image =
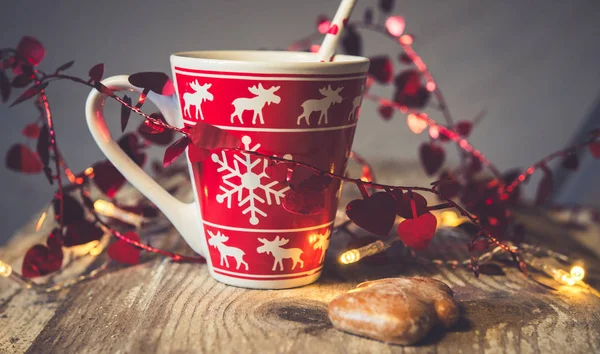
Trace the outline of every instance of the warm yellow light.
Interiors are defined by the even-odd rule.
[[[360,254],[358,250],[355,249],[344,252],[340,257],[340,262],[343,264],[349,264],[357,262],[360,258]]]
[[[575,280],[568,274],[563,274],[560,281],[563,283],[571,286],[575,284]]]
[[[90,249],[89,254],[89,255],[93,256],[97,256],[103,252],[104,246],[103,244],[97,241],[97,243],[94,247]]]
[[[347,251],[342,254],[339,259],[340,263],[345,264],[355,263],[356,262],[363,258],[377,254],[382,252],[389,248],[391,244],[387,244],[380,240],[374,242],[360,248]]]
[[[312,234],[310,235],[308,240],[310,244],[312,244],[316,242],[318,238],[318,235],[316,234]]]
[[[94,210],[101,215],[113,218],[135,226],[140,227],[144,220],[143,216],[130,212],[121,209],[116,206],[112,203],[104,200],[99,199],[94,202]]]
[[[443,211],[440,215],[440,223],[442,226],[455,227],[459,226],[462,222],[462,220],[455,211],[448,211]]]
[[[91,178],[93,178],[94,174],[94,169],[91,167],[89,167],[85,169],[84,172],[85,175]]]
[[[44,222],[47,215],[47,212],[43,212],[37,222],[35,230],[36,232],[40,230]]]
[[[571,268],[570,273],[571,278],[575,281],[582,281],[585,275],[585,271],[583,267],[579,266],[575,266]]]
[[[76,183],[76,177],[69,168],[66,168],[65,170],[65,174],[71,183]]]
[[[94,202],[94,210],[99,213],[104,215],[111,214],[115,209],[115,205],[112,203],[99,199]]]
[[[428,118],[426,114],[422,113],[423,114],[417,114],[411,113],[407,115],[407,124],[410,130],[415,134],[420,134],[426,129],[428,125],[427,118]]]
[[[12,267],[8,264],[2,261],[0,261],[0,276],[4,277],[8,277],[11,275],[12,271]]]

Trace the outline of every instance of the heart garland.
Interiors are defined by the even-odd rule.
[[[108,247],[108,254],[110,258],[118,262],[126,264],[134,265],[139,263],[141,250],[127,242],[123,240],[119,239]],[[134,232],[128,232],[122,235],[134,241],[139,242],[140,238],[138,234]]]

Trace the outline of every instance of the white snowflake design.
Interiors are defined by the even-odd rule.
[[[227,202],[227,207],[231,209],[233,196],[237,193],[237,200],[239,208],[248,204],[248,207],[242,211],[243,216],[250,213],[249,223],[256,226],[259,222],[258,215],[266,217],[267,213],[259,208],[258,204],[266,204],[271,206],[273,199],[278,206],[286,192],[291,187],[287,186],[278,190],[272,189],[280,182],[276,181],[268,181],[270,178],[265,171],[268,165],[268,160],[258,157],[252,158],[250,154],[242,152],[233,155],[233,166],[230,164],[224,151],[222,151],[220,156],[214,152],[211,156],[212,160],[220,166],[216,172],[221,172],[226,171],[227,173],[222,176],[223,185],[218,186],[223,193],[216,196],[217,203],[222,203]],[[256,151],[262,146],[258,143],[251,147],[251,138],[244,135],[241,139],[245,149],[249,151]],[[285,155],[284,158],[291,159],[291,155]],[[263,197],[256,194],[262,190]],[[244,190],[248,190],[248,194],[244,197]],[[256,166],[258,166],[258,171],[254,172]],[[244,168],[240,169],[240,164]],[[262,162],[262,167],[259,166]]]

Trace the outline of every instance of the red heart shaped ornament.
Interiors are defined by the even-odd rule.
[[[35,245],[27,251],[22,264],[22,275],[27,278],[31,278],[46,275],[60,269],[63,261],[63,253],[60,247],[49,248],[43,245]]]
[[[394,198],[391,194],[384,192],[378,192],[367,198],[354,200],[349,203],[346,208],[347,216],[358,226],[365,230],[381,236],[387,236],[394,223],[396,215],[396,202]]]
[[[127,242],[120,239],[108,246],[108,254],[110,258],[116,261],[121,263],[134,265],[139,263],[140,256],[141,250]],[[137,233],[133,232],[128,232],[123,235],[124,236],[139,243],[140,239]]]
[[[400,223],[398,227],[398,234],[401,240],[409,247],[418,251],[423,250],[427,247],[434,235],[437,224],[437,220],[433,214],[429,213],[426,213],[414,219],[407,219]]]

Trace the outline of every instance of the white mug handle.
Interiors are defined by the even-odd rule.
[[[128,181],[158,207],[167,217],[194,251],[203,256],[202,239],[203,232],[202,224],[197,221],[196,216],[199,212],[199,206],[194,202],[188,204],[178,200],[170,194],[155,181],[134,162],[129,157],[112,138],[105,121],[103,109],[106,96],[95,89],[90,92],[86,104],[86,118],[91,134],[103,153]],[[179,111],[176,95],[164,96],[149,92],[147,96],[159,109],[169,124],[174,125]],[[101,82],[113,91],[126,90],[141,93],[142,89],[134,86],[129,83],[127,75],[120,75],[105,79]]]

